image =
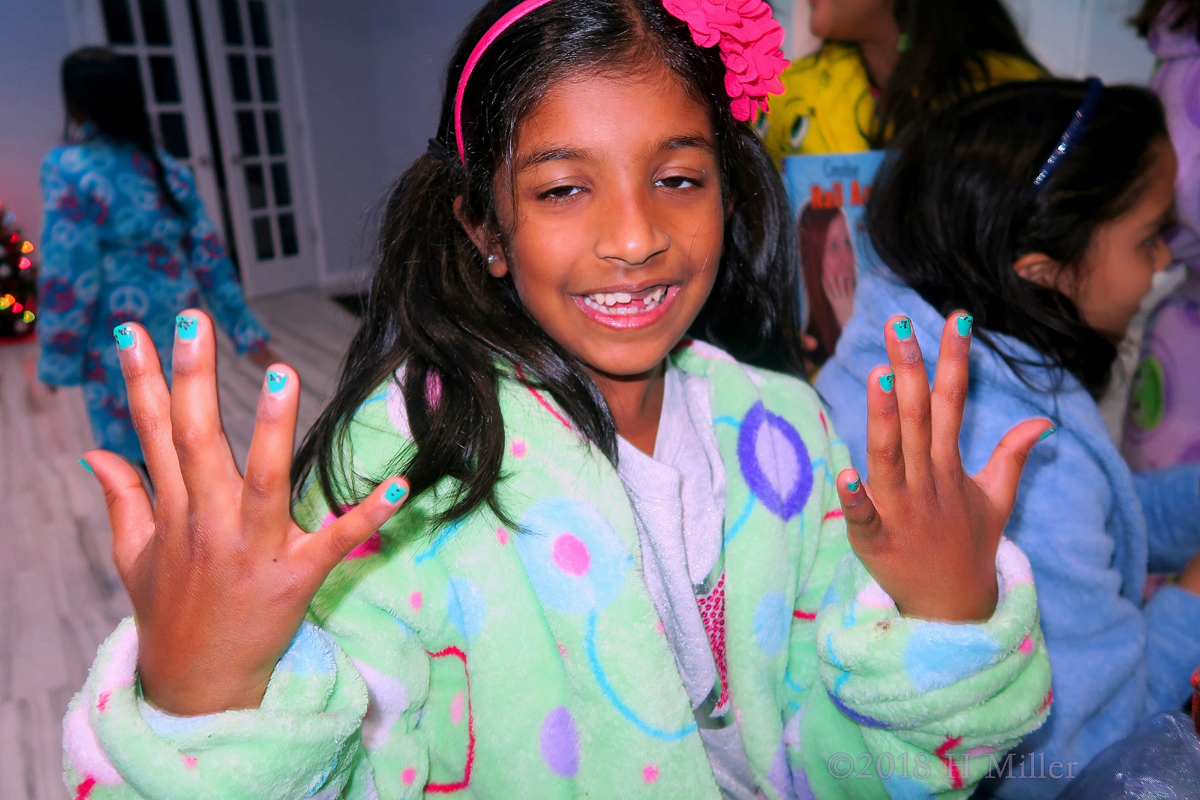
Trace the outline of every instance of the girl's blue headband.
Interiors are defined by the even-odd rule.
[[[1035,193],[1041,190],[1044,184],[1057,168],[1063,157],[1074,143],[1084,134],[1099,104],[1104,87],[1100,78],[1090,77],[1086,79],[1086,90],[1084,98],[1055,148],[1047,159],[1033,183]]]

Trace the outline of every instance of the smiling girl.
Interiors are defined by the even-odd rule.
[[[1048,423],[1040,418],[1018,424],[974,480],[958,464],[957,438],[970,337],[946,325],[938,381],[931,395],[916,341],[897,319],[885,332],[892,369],[880,366],[871,399],[872,483],[859,480],[813,393],[795,374],[794,248],[785,191],[748,122],[779,70],[781,33],[762,2],[707,4],[648,0],[497,0],[470,24],[452,61],[437,136],[394,188],[380,240],[382,254],[364,323],[350,350],[335,398],[300,449],[289,485],[299,378],[278,364],[265,382],[245,478],[234,467],[217,418],[212,323],[198,310],[183,314],[168,394],[145,332],[134,324],[117,328],[120,357],[157,495],[152,509],[128,464],[103,450],[85,455],[109,497],[116,562],[136,612],[107,640],[64,725],[69,787],[81,797],[599,797],[753,798],[966,795],[993,753],[1007,749],[1045,719],[1049,678],[1026,559],[1000,536],[1026,455]]]

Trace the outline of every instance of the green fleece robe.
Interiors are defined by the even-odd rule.
[[[170,718],[141,701],[136,680],[137,628],[127,619],[107,641],[65,719],[64,756],[67,784],[77,798],[325,798],[412,798],[444,794],[483,798],[719,798],[691,706],[644,580],[634,514],[617,473],[600,452],[579,438],[550,398],[514,378],[499,390],[507,438],[501,499],[518,525],[510,531],[486,508],[439,529],[429,520],[446,502],[448,485],[415,499],[332,572],[311,604],[310,615],[279,664],[260,708],[193,718]],[[830,429],[814,391],[798,380],[743,365],[708,345],[695,341],[671,355],[680,370],[707,378],[718,446],[727,476],[724,631],[727,687],[754,777],[767,798],[966,798],[992,758],[1045,721],[1051,679],[1027,560],[1006,541],[996,562],[1003,594],[992,619],[982,624],[947,624],[904,618],[850,550],[833,477],[850,462],[845,447]],[[358,409],[349,433],[354,472],[367,489],[412,442],[399,388],[390,381]],[[318,490],[308,488],[295,507],[297,521],[311,531],[332,518]]]

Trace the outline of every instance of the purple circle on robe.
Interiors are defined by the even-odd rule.
[[[738,441],[738,456],[744,479],[751,490],[768,510],[785,520],[790,519],[802,510],[810,495],[813,483],[812,466],[807,448],[796,429],[782,417],[768,412],[760,401],[750,409],[742,423]]]
[[[540,748],[544,760],[551,770],[565,779],[574,777],[578,771],[580,758],[578,733],[571,715],[565,706],[559,706],[552,710],[545,718],[540,731]]]

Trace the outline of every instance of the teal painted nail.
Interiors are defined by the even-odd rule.
[[[176,316],[176,326],[178,338],[186,341],[190,341],[196,338],[198,331],[198,327],[197,320],[193,317],[181,314]]]
[[[282,391],[286,386],[288,378],[287,374],[280,371],[270,370],[266,372],[268,391],[272,393],[277,393]]]
[[[960,336],[966,337],[970,335],[973,323],[973,316],[969,315],[958,316],[956,323],[957,329]]]
[[[1044,431],[1039,437],[1039,441],[1044,440],[1056,432],[1057,428],[1053,426],[1048,429]]]
[[[135,339],[133,329],[126,325],[119,325],[113,329],[113,334],[119,350],[124,350],[132,347],[135,343]]]
[[[847,484],[846,488],[849,492],[853,493],[858,491],[861,485],[860,479],[856,478],[855,480]]]
[[[407,494],[408,490],[399,483],[394,483],[386,490],[384,498],[387,502],[393,504],[397,503]]]
[[[897,337],[900,340],[906,340],[911,337],[912,333],[911,319],[905,318],[893,323],[893,327]]]
[[[879,385],[884,392],[889,392],[893,390],[895,376],[893,371],[887,374],[879,377]]]
[[[82,458],[77,459],[84,469],[90,474],[94,475],[94,470],[86,460]]]

